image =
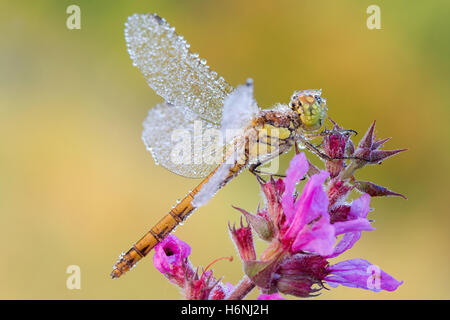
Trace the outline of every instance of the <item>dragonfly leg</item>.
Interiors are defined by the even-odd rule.
[[[255,164],[253,164],[249,167],[249,171],[256,176],[257,180],[261,183],[266,183],[266,181],[260,176],[263,175],[268,175],[272,177],[280,177],[284,178],[286,176],[281,174],[276,174],[262,171],[258,169],[262,164],[263,163],[259,162]]]
[[[358,135],[358,132],[356,130],[350,129],[344,129],[343,132],[347,133],[351,133],[356,135],[354,136]]]
[[[249,171],[253,174],[254,174],[257,179],[257,181],[261,184],[265,184],[266,182],[260,175],[260,173],[258,169],[257,168],[262,164],[260,163],[256,163],[258,164],[253,164],[249,167]]]
[[[339,125],[332,119],[329,116],[328,118],[333,124],[335,128],[337,127],[341,132],[350,133],[355,133],[353,134],[358,135],[358,132],[356,130],[350,129],[341,129]],[[330,132],[326,129],[319,133],[319,135],[326,135]]]
[[[295,144],[294,142],[295,153],[298,154],[301,152],[297,142]]]
[[[300,140],[303,145],[311,152],[315,154],[321,158],[328,161],[335,160],[336,160],[322,152],[315,146],[304,138],[300,137]],[[299,148],[296,141],[296,150]]]

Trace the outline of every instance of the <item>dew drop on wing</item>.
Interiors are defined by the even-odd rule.
[[[211,77],[209,67],[200,63],[199,55],[189,52],[189,45],[184,37],[175,33],[175,28],[171,27],[164,19],[156,15],[142,14],[136,14],[129,17],[125,29],[125,37],[129,54],[135,64],[142,72],[151,88],[165,100],[174,104],[190,110],[195,113],[201,114],[202,118],[215,123],[220,123],[221,115],[221,107],[225,98],[233,89],[225,80],[219,83],[209,83]],[[187,99],[191,97],[199,97],[201,100]],[[203,112],[202,108],[207,107],[207,112]]]

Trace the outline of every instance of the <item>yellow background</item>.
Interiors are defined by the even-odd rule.
[[[287,102],[295,89],[321,88],[328,101],[329,115],[344,126],[363,133],[375,118],[380,137],[394,137],[385,148],[410,148],[406,152],[382,164],[361,170],[358,178],[372,181],[404,194],[410,199],[380,198],[372,201],[375,232],[366,232],[354,248],[334,261],[352,258],[365,258],[405,283],[394,293],[379,293],[343,287],[324,292],[318,299],[433,299],[450,299],[449,244],[449,128],[449,5],[447,0],[437,1],[242,1],[3,1],[0,6],[1,51],[0,56],[0,299],[179,299],[179,292],[153,268],[151,255],[140,263],[137,268],[117,281],[109,280],[109,273],[119,253],[124,251],[198,181],[179,177],[155,165],[140,139],[142,122],[149,108],[162,100],[147,85],[139,71],[132,66],[125,47],[123,25],[129,14],[155,12],[167,19],[191,44],[192,49],[208,60],[208,64],[235,87],[251,76],[255,83],[255,95],[261,107],[269,107],[277,102]],[[218,257],[237,254],[227,232],[227,221],[237,222],[240,216],[230,205],[254,211],[261,197],[254,177],[245,172],[217,195],[206,207],[199,210],[175,234],[193,246],[191,260],[195,266],[205,266]],[[222,261],[214,266],[215,274],[234,284],[243,276],[239,259],[232,262]],[[81,7],[82,30],[67,30],[66,6],[76,3]],[[82,290],[68,290],[66,268],[73,264],[81,267]],[[380,5],[382,30],[368,30],[366,8],[372,4]],[[289,157],[283,158],[283,171]],[[258,240],[258,249],[265,245]]]

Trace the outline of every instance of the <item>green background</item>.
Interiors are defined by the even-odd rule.
[[[269,107],[277,102],[287,103],[293,91],[298,89],[321,88],[328,101],[329,115],[344,126],[363,133],[375,118],[379,137],[394,137],[385,147],[410,149],[378,166],[367,167],[359,173],[358,178],[375,182],[407,196],[409,200],[398,198],[373,199],[371,217],[377,230],[365,233],[355,247],[334,261],[352,258],[365,258],[405,283],[394,293],[379,293],[343,287],[324,292],[318,299],[385,299],[450,298],[449,279],[449,155],[449,106],[450,6],[448,1],[237,1],[2,1],[0,5],[0,236],[0,298],[9,299],[179,299],[179,290],[167,282],[153,267],[151,256],[142,261],[137,268],[117,281],[109,280],[109,273],[119,253],[124,251],[198,182],[177,176],[155,165],[140,139],[142,122],[149,108],[162,100],[147,85],[139,71],[132,67],[124,42],[123,29],[128,15],[153,11],[166,18],[212,68],[235,86],[252,76],[255,84],[255,95],[260,106]],[[237,222],[240,216],[230,205],[253,211],[261,199],[256,180],[246,171],[197,212],[175,234],[192,246],[192,264],[204,266],[219,257],[237,254],[227,232],[227,221]],[[213,266],[215,274],[234,284],[240,280],[243,272],[238,258],[232,262],[222,261]],[[381,7],[381,30],[368,30],[366,7],[375,3]],[[68,30],[66,9],[72,3],[81,7],[81,30]],[[66,268],[73,264],[81,267],[81,290],[68,290]],[[289,156],[282,158],[284,171]],[[264,243],[257,241],[258,249],[264,248]]]

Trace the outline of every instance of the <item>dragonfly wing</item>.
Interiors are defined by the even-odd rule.
[[[224,104],[221,125],[222,134],[226,137],[227,141],[231,141],[235,137],[243,132],[250,123],[259,112],[260,110],[253,95],[253,83],[250,78],[245,85],[240,85],[230,94],[226,98]]]
[[[166,103],[161,103],[150,109],[148,115],[143,124],[144,128],[142,138],[147,148],[151,153],[156,163],[179,175],[191,178],[199,178],[207,176],[211,171],[215,169],[222,160],[224,150],[222,137],[218,126],[203,120],[197,115],[193,113],[183,113],[182,108]]]
[[[173,28],[162,18],[153,14],[136,14],[129,17],[125,29],[125,37],[129,53],[134,65],[140,69],[152,89],[169,103],[178,106],[184,106],[209,121],[220,123],[222,115],[222,108],[225,97],[234,89],[221,77],[220,77],[206,65],[206,60],[201,60],[198,55],[190,52],[189,45],[183,37],[176,34]]]

